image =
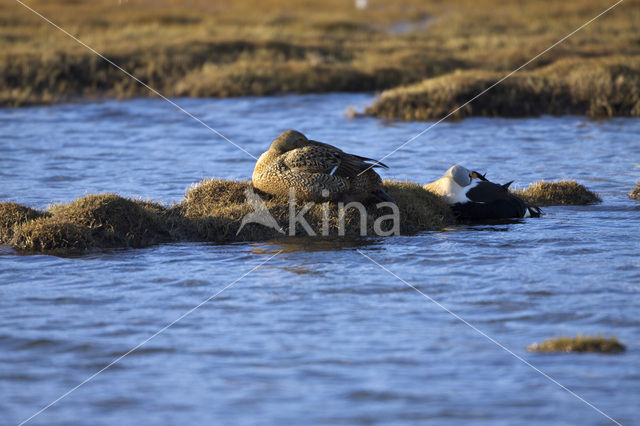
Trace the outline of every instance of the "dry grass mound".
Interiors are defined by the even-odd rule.
[[[625,345],[620,342],[613,336],[608,338],[603,336],[585,336],[579,335],[576,337],[568,337],[564,336],[550,339],[538,344],[538,342],[527,347],[527,350],[534,352],[592,352],[610,354],[620,353],[626,350]]]
[[[0,243],[7,243],[12,238],[14,231],[14,227],[23,223],[45,216],[45,213],[13,202],[2,202],[0,205]]]
[[[295,230],[291,231],[289,203],[289,198],[271,196],[251,188],[250,182],[245,182],[210,179],[201,182],[188,191],[184,201],[175,207],[186,220],[192,237],[200,240],[221,242],[232,241],[263,240],[285,235],[305,236],[310,235],[358,237],[379,235],[375,227],[387,233],[392,231],[393,221],[382,218],[393,213],[390,207],[378,208],[375,202],[365,203],[363,212],[344,204],[344,219],[340,218],[338,202],[312,203],[303,217],[310,227],[297,223]],[[396,200],[400,215],[399,232],[405,234],[439,229],[453,222],[450,209],[440,198],[423,189],[419,185],[407,182],[385,181],[384,186],[387,193]],[[282,232],[259,224],[248,223],[238,232],[241,226],[243,217],[255,210],[245,201],[248,189],[260,196],[269,212],[275,219]],[[295,214],[299,214],[307,203],[296,199]]]
[[[640,200],[640,183],[637,183],[637,184],[636,188],[629,193],[629,198],[636,200]]]
[[[640,116],[640,58],[611,57],[607,58],[559,61],[549,66],[515,74],[454,113],[450,118],[459,119],[471,116],[521,117],[526,116],[574,114],[588,115],[593,118],[606,118],[614,116]],[[383,92],[379,98],[364,113],[377,117],[407,120],[426,120],[442,118],[500,80],[507,73],[482,70],[467,70],[424,80],[420,83]]]
[[[538,206],[571,205],[584,205],[600,203],[602,200],[597,194],[591,191],[584,186],[572,180],[561,180],[563,181],[549,182],[543,181],[537,182],[525,189],[512,191],[513,193],[530,203]]]
[[[10,241],[10,245],[14,248],[19,250],[31,252],[40,252],[54,254],[68,254],[81,253],[95,246],[96,242],[92,235],[92,231],[89,227],[73,223],[62,221],[58,218],[54,217],[41,217],[22,224],[18,226],[13,237]]]
[[[52,206],[46,214],[14,203],[0,203],[0,222],[5,230],[2,241],[19,250],[60,254],[81,252],[93,248],[142,247],[172,241],[236,242],[266,240],[288,235],[357,238],[363,236],[384,236],[396,234],[410,234],[422,231],[438,230],[453,222],[450,209],[443,200],[414,183],[391,181],[384,181],[385,191],[398,202],[399,221],[392,220],[393,208],[379,205],[372,201],[362,205],[362,210],[348,204],[342,204],[342,216],[339,203],[308,203],[297,200],[294,213],[290,214],[289,198],[270,196],[252,188],[251,182],[208,179],[190,188],[182,202],[167,209],[160,204],[124,198],[114,194],[87,195],[69,203]],[[242,223],[245,215],[256,212],[263,204],[277,223],[272,227],[257,223]],[[289,218],[293,216],[305,219],[292,224]],[[247,203],[247,194],[254,200],[252,204]],[[297,226],[294,232],[289,231],[292,225]]]
[[[185,220],[184,224],[190,239],[215,242],[224,242],[240,240],[239,235],[236,237],[243,216],[253,210],[245,201],[245,190],[251,186],[249,181],[233,181],[214,179],[208,179],[200,182],[189,189],[185,196],[185,200],[174,208],[178,215],[182,216]],[[242,230],[242,237],[250,241],[271,238],[278,235],[278,231],[258,225],[250,224]],[[267,203],[270,197],[260,194]],[[276,212],[270,210],[273,215]]]
[[[93,248],[140,247],[174,241],[237,242],[267,240],[284,236],[313,236],[335,238],[353,238],[401,234],[406,235],[424,231],[438,230],[454,222],[451,210],[443,199],[415,183],[387,180],[383,182],[385,192],[397,202],[399,221],[393,219],[394,208],[371,201],[358,206],[334,202],[320,203],[309,203],[297,200],[292,215],[288,197],[275,197],[254,189],[249,181],[238,181],[207,179],[187,190],[184,201],[168,209],[157,203],[124,198],[114,194],[101,194],[84,196],[72,202],[51,206],[46,214],[15,203],[0,203],[0,228],[3,242],[19,250],[34,252],[51,252],[57,254],[81,252]],[[575,205],[599,202],[599,197],[574,181],[550,182],[538,182],[527,189],[515,192],[530,202],[540,205]],[[274,220],[272,226],[244,221],[246,215],[254,213],[265,207]],[[293,216],[304,220],[290,221]]]
[[[426,230],[438,230],[454,222],[453,214],[449,206],[443,198],[425,189],[421,185],[406,181],[383,180],[383,185],[385,192],[396,201],[401,213],[401,221],[407,233],[416,232]]]
[[[75,224],[89,228],[98,246],[103,247],[143,247],[172,240],[171,232],[166,219],[166,209],[158,204],[123,198],[115,194],[99,194],[82,197],[70,203],[53,206],[49,209],[56,221]]]

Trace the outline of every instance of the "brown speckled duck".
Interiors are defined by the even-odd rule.
[[[307,139],[303,134],[294,130],[287,130],[273,141],[268,151],[262,154],[256,164],[252,178],[253,187],[272,195],[289,196],[290,188],[294,188],[297,199],[322,202],[327,200],[338,201],[363,201],[369,199],[394,202],[383,190],[380,177],[371,167],[389,167],[372,159],[348,153],[328,144]]]

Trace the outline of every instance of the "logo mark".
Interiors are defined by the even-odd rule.
[[[253,223],[257,223],[269,228],[274,229],[280,233],[285,234],[284,230],[280,226],[271,214],[263,200],[253,191],[252,187],[247,187],[245,190],[245,194],[247,202],[253,209],[254,211],[246,214],[242,219],[241,224],[236,234],[237,236],[246,224]]]
[[[245,194],[247,203],[252,207],[253,211],[244,215],[239,228],[236,233],[237,236],[248,223],[256,223],[275,230],[285,236],[286,233],[269,211],[264,201],[254,192],[252,187],[246,187]],[[382,202],[375,205],[377,209],[391,208],[391,214],[378,216],[373,223],[373,232],[378,236],[400,235],[400,213],[397,205],[392,202]],[[296,236],[297,225],[301,226],[309,237],[318,235],[306,220],[305,215],[316,203],[308,201],[298,212],[294,188],[290,188],[289,199],[289,219],[288,236]],[[338,236],[345,236],[346,214],[347,210],[354,209],[359,213],[360,221],[360,236],[365,237],[368,233],[367,221],[369,217],[366,206],[359,202],[350,202],[346,204],[342,202],[337,202]],[[328,236],[330,232],[329,218],[330,212],[330,205],[328,201],[322,203],[321,236]],[[391,227],[382,227],[384,221],[391,222]],[[325,189],[321,195],[326,198],[330,195]]]

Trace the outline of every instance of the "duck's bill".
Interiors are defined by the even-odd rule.
[[[471,174],[472,179],[474,178],[479,179],[485,181],[487,181],[486,177],[486,173],[484,174],[480,174],[480,173],[476,171],[472,171]]]

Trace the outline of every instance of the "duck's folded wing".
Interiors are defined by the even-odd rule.
[[[310,145],[292,150],[283,155],[283,163],[290,169],[310,173],[319,173],[330,174],[339,168],[341,162],[340,153],[334,150],[328,150],[322,147]]]
[[[370,164],[364,161],[358,156],[350,155],[330,146],[327,147],[315,144],[290,151],[284,155],[284,164],[291,169],[312,173],[320,173],[352,179],[356,177],[362,172],[370,168]]]
[[[484,181],[480,181],[466,192],[466,195],[469,200],[476,202],[483,202],[485,203],[500,200],[510,199],[512,197],[508,190],[507,190],[501,185],[485,180]]]
[[[344,156],[349,157],[353,157],[351,161],[358,161],[366,164],[365,169],[371,167],[377,167],[388,168],[387,165],[375,159],[362,156],[345,152],[334,146],[321,142],[313,140],[309,140],[309,143],[319,147],[323,147],[330,150],[334,150],[340,153]]]
[[[498,210],[505,212],[510,211],[506,214],[513,214],[511,211],[517,212],[517,216],[496,216],[499,217],[523,217],[527,208],[527,204],[521,199],[508,191],[508,185],[500,185],[486,180],[479,182],[472,188],[467,191],[466,195],[472,202],[479,203],[484,203],[498,208]],[[510,206],[508,209],[506,206]]]

